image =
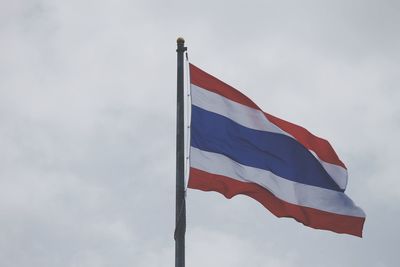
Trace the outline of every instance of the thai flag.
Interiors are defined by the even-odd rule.
[[[188,187],[205,191],[217,191],[229,199],[238,194],[244,194],[256,200],[278,217],[290,217],[312,228],[329,230],[339,233],[345,233],[361,237],[366,214],[344,193],[347,183],[347,171],[345,166],[327,141],[315,136],[301,127],[263,112],[254,102],[237,90],[191,64],[190,66],[191,94],[192,98],[191,125],[190,170]]]

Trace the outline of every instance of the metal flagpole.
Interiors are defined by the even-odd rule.
[[[184,146],[184,53],[187,49],[184,45],[185,41],[180,36],[177,40],[177,113],[177,124],[176,147],[176,220],[174,237],[175,241],[175,267],[185,267],[185,242],[186,220],[185,194],[184,175],[184,161],[185,163]]]

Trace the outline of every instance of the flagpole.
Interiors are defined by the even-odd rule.
[[[177,117],[176,151],[176,211],[175,232],[174,236],[175,242],[175,267],[185,267],[185,242],[186,220],[185,194],[184,175],[184,164],[185,160],[184,155],[184,53],[187,49],[184,45],[185,41],[181,36],[177,40]]]

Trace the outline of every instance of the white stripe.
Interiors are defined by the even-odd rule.
[[[365,217],[365,213],[353,203],[351,199],[347,197],[344,193],[318,187],[303,184],[291,181],[280,177],[268,171],[240,164],[221,154],[208,152],[192,147],[191,146],[190,159],[190,166],[197,169],[210,173],[225,176],[243,182],[249,182],[258,184],[269,191],[281,200],[297,205],[316,209],[338,214],[360,217]]]
[[[316,155],[314,151],[309,150],[314,156],[314,157],[318,159],[324,169],[341,189],[346,189],[348,180],[348,173],[346,169],[340,166],[334,164],[328,163],[322,160]]]
[[[268,120],[265,116],[262,111],[254,109],[231,100],[218,94],[212,92],[201,88],[191,83],[192,104],[205,110],[227,117],[241,125],[252,129],[282,134],[295,139],[295,138]],[[345,189],[347,185],[347,170],[340,166],[322,161],[313,151],[309,150],[320,163],[322,166],[340,188]]]

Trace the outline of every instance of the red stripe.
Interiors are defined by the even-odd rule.
[[[280,200],[264,188],[254,183],[247,183],[238,181],[231,178],[202,171],[191,167],[188,187],[205,191],[215,191],[221,193],[227,198],[231,198],[238,194],[246,195],[256,200],[260,203],[277,217],[290,217],[307,226],[317,229],[329,230],[338,233],[344,233],[362,237],[362,231],[365,218],[350,216],[336,214],[315,209],[296,205]]]
[[[273,116],[267,113],[264,113],[268,120],[283,130],[291,135],[306,148],[315,152],[321,160],[325,161],[325,162],[341,166],[346,168],[342,161],[338,157],[329,142],[312,134],[304,128],[295,124],[286,121]],[[233,101],[261,111],[262,111],[253,101],[239,91],[227,84],[200,69],[192,64],[190,64],[190,71],[191,83],[209,91],[216,93]]]
[[[276,117],[264,112],[264,113],[268,120],[292,136],[306,148],[313,151],[317,154],[320,159],[328,163],[338,165],[346,169],[346,167],[342,161],[341,161],[332,147],[328,141],[324,139],[318,137],[309,132],[308,130],[300,126]]]
[[[236,102],[258,110],[261,110],[255,103],[246,96],[236,89],[200,69],[192,64],[190,64],[190,74],[191,84],[193,84],[209,91],[216,93],[229,99]]]

